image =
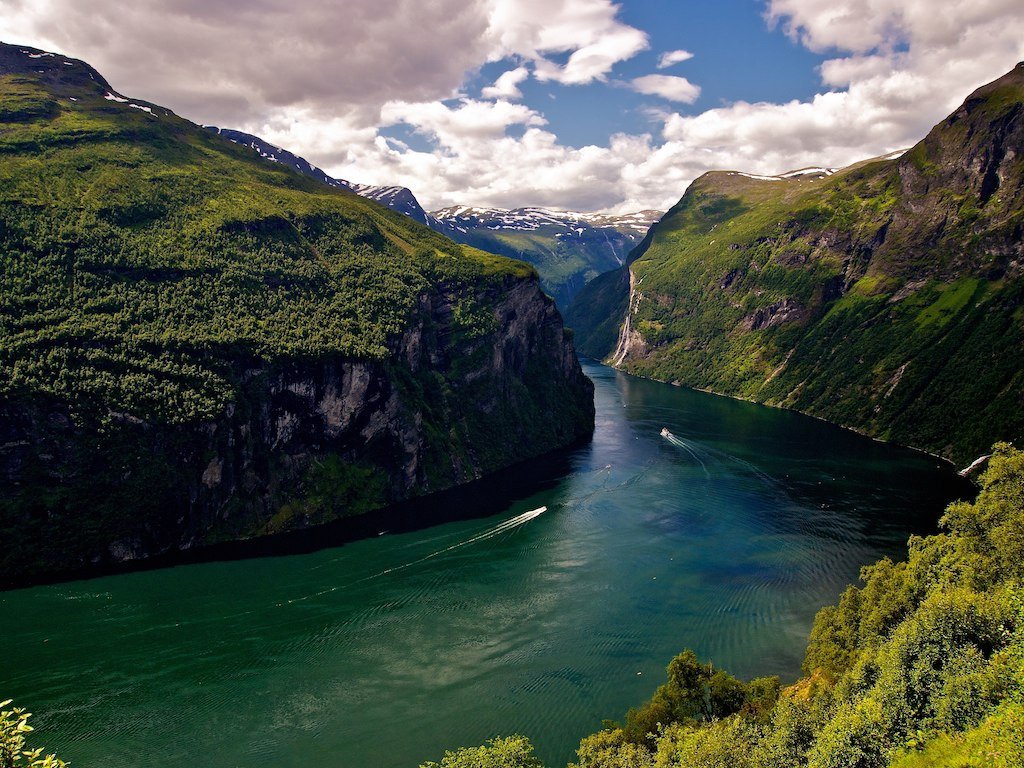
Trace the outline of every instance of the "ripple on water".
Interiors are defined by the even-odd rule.
[[[569,472],[556,482],[520,490],[502,514],[369,539],[310,554],[190,565],[0,595],[0,624],[9,664],[0,670],[0,690],[38,711],[39,737],[75,763],[110,768],[178,768],[199,747],[209,768],[264,764],[293,768],[315,764],[396,768],[439,757],[444,749],[511,732],[530,733],[547,764],[567,763],[579,738],[651,695],[671,657],[685,646],[740,675],[796,675],[813,614],[855,577],[861,564],[900,553],[908,533],[930,531],[943,505],[964,486],[926,457],[887,447],[796,415],[634,379],[592,365],[598,426],[592,444],[572,454]],[[676,440],[659,436],[666,426]]]

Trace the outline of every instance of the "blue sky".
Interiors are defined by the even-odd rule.
[[[739,101],[784,101],[809,98],[821,88],[817,67],[826,57],[809,51],[785,35],[777,25],[772,30],[764,19],[764,4],[748,0],[720,0],[716,2],[675,2],[669,0],[649,0],[623,3],[618,18],[648,34],[650,47],[629,60],[618,63],[608,75],[613,87],[602,81],[582,86],[562,86],[557,83],[526,82],[522,87],[525,102],[541,111],[557,135],[570,147],[605,143],[612,133],[641,133],[658,130],[658,123],[649,116],[649,110],[671,110],[684,114],[696,114],[709,108]],[[701,87],[701,95],[693,105],[678,104],[655,97],[642,95],[613,83],[657,72],[685,77]],[[506,60],[485,65],[467,84],[467,92],[474,95],[514,64]],[[693,58],[662,70],[656,69],[660,53],[681,49],[695,54]]]
[[[457,204],[620,212],[672,206],[693,179],[713,168],[772,174],[808,166],[836,167],[910,146],[977,87],[1009,71],[1024,55],[1024,8],[1018,0],[620,0],[268,0],[240,5],[236,0],[89,0],[0,0],[0,39],[59,52],[91,62],[121,93],[159,103],[197,122],[247,130],[309,159],[334,175],[361,183],[407,185],[428,209]],[[682,49],[693,57],[659,69],[661,54]],[[495,87],[498,77],[515,70],[516,86]]]

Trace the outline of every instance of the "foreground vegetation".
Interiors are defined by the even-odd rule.
[[[907,562],[883,560],[862,569],[862,585],[849,587],[836,605],[821,610],[814,623],[799,682],[784,688],[776,677],[743,682],[686,651],[668,664],[668,679],[648,702],[581,742],[573,768],[920,768],[1018,768],[1024,764],[1024,452],[999,443],[981,482],[983,487],[975,503],[956,503],[947,508],[939,535],[910,538]],[[539,768],[527,739],[517,736],[446,754],[439,768]]]
[[[0,702],[0,768],[65,768],[69,765],[52,754],[45,754],[42,747],[31,748],[27,743],[29,733],[33,731],[33,727],[28,724],[31,714],[19,707],[6,708],[12,704],[11,700]]]

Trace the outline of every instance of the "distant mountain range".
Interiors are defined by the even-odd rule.
[[[563,309],[585,284],[602,273],[616,269],[624,264],[631,250],[641,242],[650,226],[660,218],[662,212],[649,210],[624,215],[588,214],[533,208],[503,209],[455,206],[428,213],[428,225],[456,241],[485,250],[529,262],[537,268],[544,287]]]
[[[543,287],[564,308],[584,285],[599,274],[622,266],[633,247],[640,243],[650,226],[661,217],[661,211],[649,210],[621,215],[579,213],[535,208],[504,209],[456,205],[427,213],[407,187],[364,185],[332,177],[305,159],[254,135],[235,130],[206,126],[210,130],[236,143],[252,148],[265,159],[282,164],[331,186],[345,188],[404,214],[458,242],[527,262],[537,268]]]

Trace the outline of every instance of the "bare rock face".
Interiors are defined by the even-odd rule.
[[[216,420],[174,428],[111,415],[105,425],[77,426],[61,402],[0,402],[0,477],[9,491],[2,502],[19,505],[32,548],[5,554],[0,582],[15,583],[99,564],[136,559],[210,543],[303,528],[466,483],[513,464],[586,439],[593,430],[593,385],[584,375],[553,302],[542,292],[536,279],[512,279],[479,300],[494,310],[488,330],[471,336],[453,326],[454,293],[445,290],[421,296],[413,323],[391,343],[391,356],[382,362],[342,359],[294,360],[271,364],[247,361],[235,401]],[[94,516],[94,525],[65,526],[68,516]],[[51,497],[28,503],[42,482],[51,490]]]

